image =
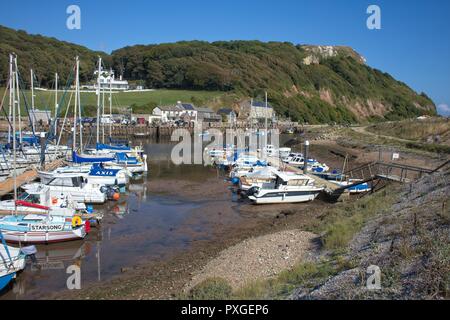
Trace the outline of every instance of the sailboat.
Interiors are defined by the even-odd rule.
[[[74,127],[74,143],[72,155],[72,162],[76,164],[84,164],[101,163],[107,167],[117,166],[125,169],[134,174],[142,174],[148,172],[147,155],[143,152],[142,148],[132,148],[126,145],[110,145],[100,142],[100,108],[103,107],[103,116],[104,114],[104,103],[101,105],[101,83],[100,79],[102,72],[102,60],[99,56],[98,67],[97,96],[97,115],[96,138],[96,149],[86,149],[81,153],[76,152],[76,120]],[[78,67],[77,68],[76,85],[77,93],[79,90]],[[112,90],[110,84],[110,114],[112,109]],[[102,130],[102,137],[104,141],[104,124]],[[112,128],[110,123],[110,139],[112,132]],[[76,118],[77,109],[75,106],[75,120]],[[81,140],[79,145],[82,146]],[[79,93],[75,94],[79,97]],[[80,132],[80,140],[81,138],[81,130]]]
[[[4,239],[9,242],[22,243],[45,243],[66,241],[84,238],[90,227],[89,222],[84,223],[82,219],[72,213],[62,215],[60,214],[50,214],[50,208],[45,208],[48,210],[46,214],[29,214],[21,215],[17,214],[18,199],[17,192],[16,154],[17,146],[17,141],[13,138],[13,171],[14,193],[14,214],[0,218],[0,230],[3,234]],[[19,99],[15,99],[18,92],[18,78],[17,57],[11,55],[10,62],[10,78],[12,94],[12,120],[13,124],[12,128],[14,133],[16,129],[16,109],[20,111],[20,106]]]

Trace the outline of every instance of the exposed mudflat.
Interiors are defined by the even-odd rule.
[[[306,260],[315,247],[313,240],[318,237],[312,233],[299,230],[288,230],[251,238],[245,240],[223,251],[192,277],[186,288],[186,291],[203,281],[209,278],[219,277],[225,279],[234,289],[238,289],[246,284],[256,280],[269,278],[274,276],[284,270],[292,267],[301,260]]]
[[[303,231],[311,222],[320,223],[321,216],[334,205],[319,198],[312,203],[256,206],[238,198],[230,191],[230,186],[219,172],[210,168],[173,168],[163,162],[158,166],[150,167],[156,177],[149,180],[146,193],[173,196],[182,201],[187,200],[195,205],[195,209],[190,209],[182,225],[171,231],[178,235],[184,235],[189,240],[184,248],[173,251],[163,259],[143,260],[138,264],[128,264],[124,262],[120,274],[109,280],[92,284],[79,291],[63,291],[44,297],[63,299],[167,299],[176,298],[188,288],[209,277],[220,276],[227,279],[234,288],[240,287],[249,281],[273,276],[303,259],[315,254],[314,235]],[[343,146],[331,139],[327,140],[314,141],[311,146],[311,155],[326,163],[333,168],[341,168],[345,155],[349,156],[351,168],[378,159],[379,154],[376,150],[355,147]],[[429,164],[425,158],[415,155],[401,154],[401,163],[434,167],[436,160]],[[206,171],[208,175],[196,175],[195,171]],[[207,232],[196,227],[200,222]],[[166,173],[170,171],[168,178]]]

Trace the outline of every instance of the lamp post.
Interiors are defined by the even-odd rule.
[[[308,162],[308,156],[309,146],[310,144],[308,140],[306,140],[304,144],[304,170],[303,168],[304,173],[307,173],[308,171],[308,166],[307,168]]]

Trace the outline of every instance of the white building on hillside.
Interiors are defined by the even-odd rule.
[[[123,80],[121,75],[117,80],[113,70],[108,71],[102,70],[100,77],[100,88],[106,91],[110,89],[110,85],[112,90],[117,91],[122,91],[129,90],[129,85],[127,80]],[[97,90],[98,86],[98,70],[94,72],[94,79],[92,85],[83,85],[81,89]]]

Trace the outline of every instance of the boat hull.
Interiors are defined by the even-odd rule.
[[[0,245],[0,274],[6,273],[10,271],[14,271],[18,272],[24,269],[26,264],[25,255],[22,253],[20,248],[17,248],[8,246],[9,256],[5,248]]]
[[[269,204],[292,203],[297,203],[313,201],[317,197],[321,190],[316,190],[312,191],[307,191],[285,192],[281,191],[273,192],[269,192],[261,194],[249,196],[249,199],[256,204]]]
[[[7,231],[3,229],[2,232],[6,241],[10,243],[15,243],[38,244],[45,244],[80,240],[84,238],[86,234],[84,228],[84,227],[78,229],[70,231],[54,232],[35,232],[31,231],[27,232]]]
[[[16,272],[10,272],[12,273],[8,273],[4,275],[1,275],[0,273],[0,291],[1,291],[6,288],[9,284],[16,276]]]

